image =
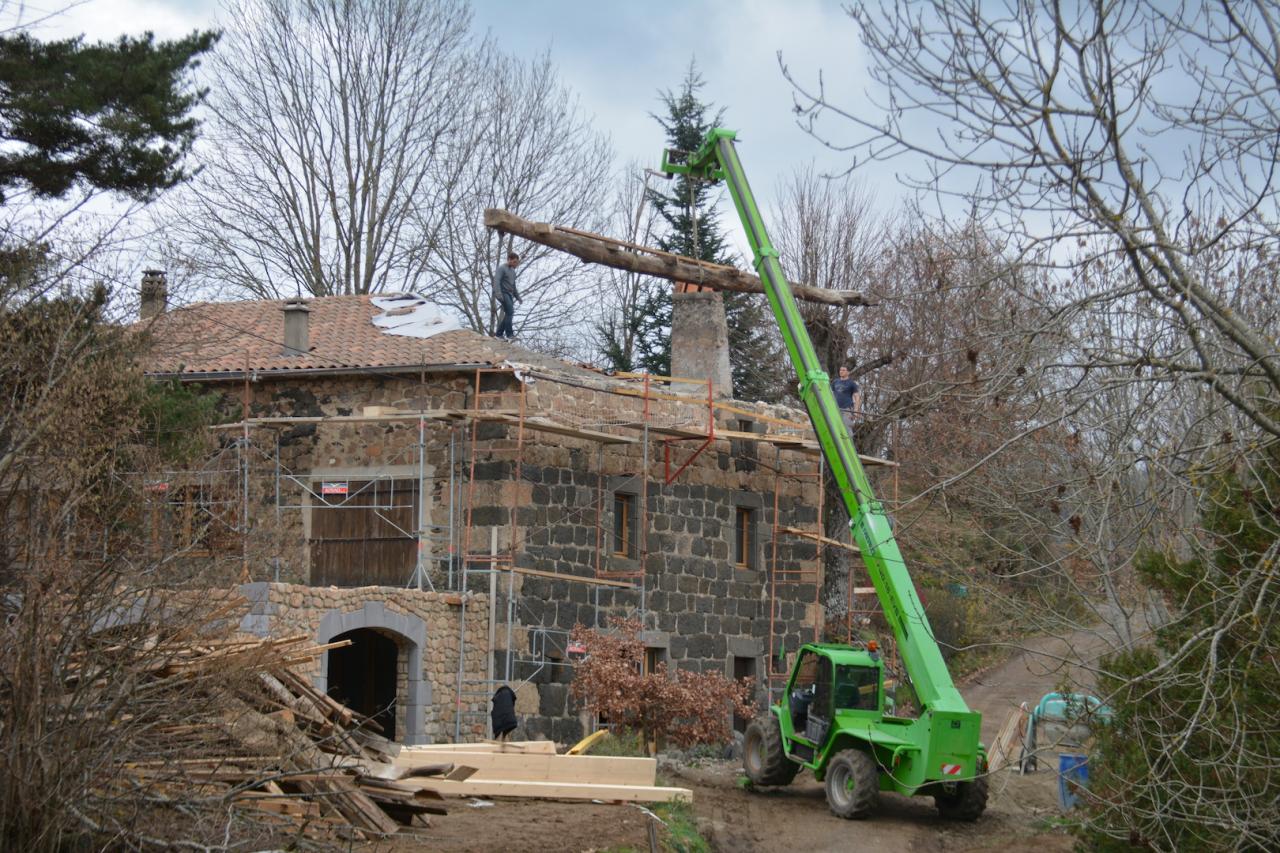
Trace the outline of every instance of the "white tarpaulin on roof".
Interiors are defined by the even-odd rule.
[[[438,307],[424,298],[415,294],[389,294],[372,297],[371,303],[384,312],[372,318],[372,323],[385,333],[416,338],[427,338],[442,332],[456,330],[461,327],[457,320],[445,316]]]

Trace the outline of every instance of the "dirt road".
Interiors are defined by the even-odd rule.
[[[1071,850],[1073,839],[1063,831],[1050,828],[1049,821],[1057,815],[1055,776],[1046,769],[1024,777],[1007,770],[992,777],[988,810],[980,821],[970,824],[940,820],[930,798],[882,794],[880,811],[868,821],[844,821],[829,814],[822,786],[804,771],[790,787],[753,793],[739,787],[740,766],[736,763],[719,762],[697,767],[679,767],[666,773],[670,783],[691,788],[701,831],[717,850],[741,853],[802,850],[811,853],[854,850],[929,851],[981,851],[1052,853]],[[633,806],[509,801],[496,801],[493,806],[475,810],[460,803],[430,831],[431,849],[454,851],[514,850],[519,851],[585,851],[624,847],[647,848],[643,815]],[[968,703],[984,714],[983,737],[989,744],[1010,711],[1023,701],[1032,702],[1056,686],[1064,673],[1057,661],[1068,654],[1068,640],[1047,638],[1033,642],[1010,660],[979,675],[961,688]],[[1105,648],[1099,639],[1082,634],[1070,637],[1076,655],[1092,656]]]

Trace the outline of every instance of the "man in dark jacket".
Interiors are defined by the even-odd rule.
[[[491,723],[494,737],[499,740],[506,740],[511,733],[516,729],[518,723],[515,711],[516,694],[509,686],[504,684],[498,688],[492,699]]]
[[[493,280],[493,296],[498,301],[501,311],[495,333],[497,338],[510,340],[514,338],[513,326],[514,302],[522,301],[516,285],[516,271],[520,258],[514,251],[508,252],[506,263],[498,267]]]

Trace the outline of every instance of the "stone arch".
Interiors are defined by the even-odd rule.
[[[330,610],[321,617],[316,635],[317,643],[327,643],[337,636],[353,630],[365,628],[393,635],[405,656],[404,731],[397,733],[400,741],[408,745],[425,743],[424,730],[425,711],[431,701],[431,684],[423,678],[422,655],[426,640],[426,623],[419,617],[387,609],[382,600],[364,602],[363,607],[357,610]],[[328,691],[329,653],[325,651],[320,670],[314,677],[315,688],[323,692]]]

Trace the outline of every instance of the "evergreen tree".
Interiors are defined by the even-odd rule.
[[[113,43],[85,44],[81,38],[43,42],[21,32],[0,36],[0,138],[5,144],[0,152],[0,204],[16,189],[25,189],[38,198],[60,198],[80,183],[146,200],[188,177],[180,163],[193,145],[198,122],[190,115],[205,93],[186,89],[186,75],[216,40],[215,33],[196,33],[177,41],[156,43],[151,33],[139,38],[123,37]]]
[[[736,265],[737,258],[728,244],[715,206],[720,194],[716,186],[681,174],[662,187],[650,188],[648,198],[667,229],[657,242],[661,250],[714,263]],[[783,384],[758,367],[779,354],[772,319],[762,297],[724,292],[734,396],[746,399],[777,399]],[[705,83],[692,61],[678,90],[666,90],[660,95],[666,113],[653,116],[664,129],[668,148],[691,152],[699,147],[710,130],[723,124],[724,112],[699,98]],[[654,373],[669,374],[671,362],[671,285],[665,281],[651,283],[631,316],[619,320],[637,331],[635,367]],[[610,359],[607,334],[602,334],[602,353]]]
[[[1084,830],[1090,850],[1162,849],[1189,851],[1278,849],[1280,828],[1275,805],[1280,799],[1280,774],[1275,773],[1275,757],[1280,754],[1280,721],[1275,710],[1280,678],[1274,650],[1280,645],[1279,594],[1274,564],[1280,547],[1280,447],[1273,444],[1220,471],[1192,478],[1205,482],[1203,520],[1195,552],[1186,557],[1173,551],[1141,553],[1134,564],[1146,585],[1163,597],[1171,616],[1154,629],[1154,644],[1120,652],[1102,661],[1099,687],[1114,711],[1114,720],[1100,732],[1088,800],[1093,817]]]

